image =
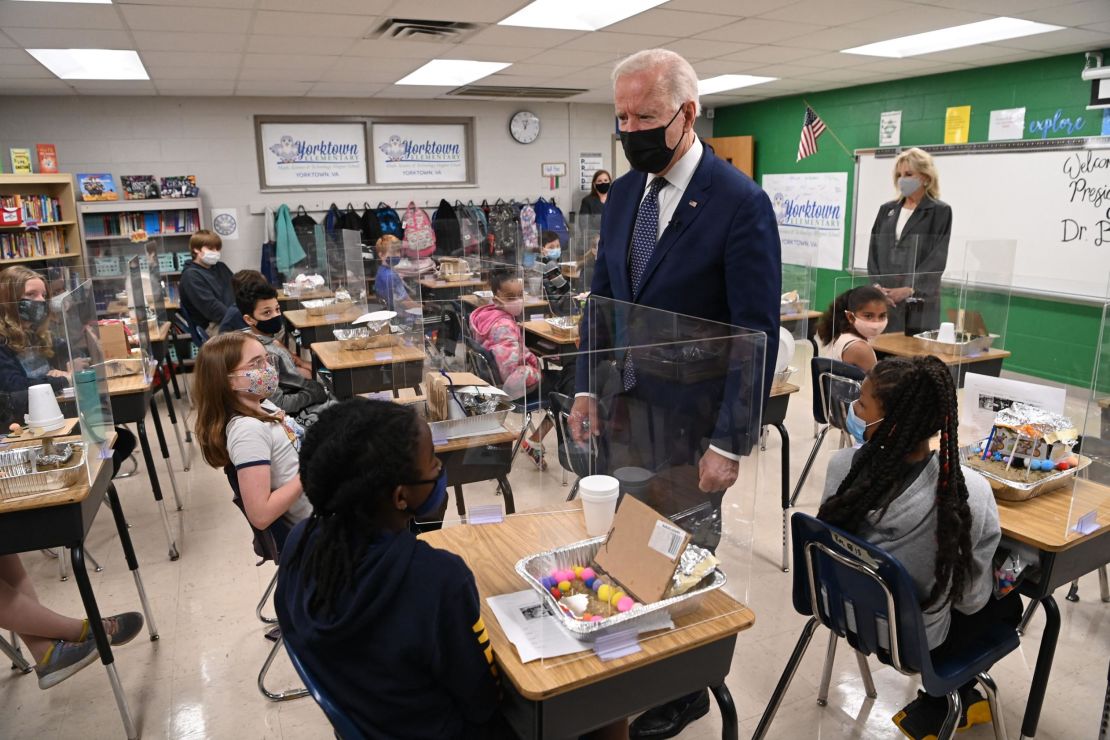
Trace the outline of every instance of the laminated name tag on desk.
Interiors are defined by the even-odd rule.
[[[1100,528],[1097,519],[1097,511],[1092,511],[1079,518],[1072,530],[1081,535],[1087,535],[1092,533]]]
[[[473,525],[492,524],[502,523],[504,519],[502,507],[500,504],[489,504],[487,505],[471,506],[469,511],[467,523]]]
[[[375,352],[375,361],[386,361],[392,359],[392,352],[386,351],[388,352]]]
[[[634,654],[641,651],[636,628],[629,628],[598,636],[594,643],[594,652],[601,661],[608,661]]]

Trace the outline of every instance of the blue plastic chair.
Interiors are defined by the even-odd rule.
[[[176,313],[174,314],[173,321],[178,328],[189,334],[198,351],[209,338],[206,329],[197,325],[191,318],[185,308],[183,303],[180,303]]]
[[[795,611],[809,618],[754,734],[756,740],[766,737],[769,727],[819,623],[832,630],[822,683],[825,699],[837,637],[844,637],[861,656],[872,655],[906,675],[919,675],[926,692],[934,697],[947,696],[948,713],[937,739],[944,740],[953,737],[962,710],[958,687],[974,678],[984,690],[990,705],[996,740],[1005,740],[1006,734],[996,686],[986,669],[1019,646],[1017,631],[1003,626],[983,639],[971,652],[934,663],[928,647],[922,613],[912,579],[898,561],[878,547],[805,514],[796,512],[791,519],[794,552],[793,599]]]
[[[308,691],[323,711],[334,729],[336,736],[342,740],[361,740],[365,737],[355,724],[321,687],[310,674],[293,648],[290,644],[285,643],[285,649],[297,673],[306,686]]]

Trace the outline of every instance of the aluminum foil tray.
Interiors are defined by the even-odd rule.
[[[1011,480],[997,475],[989,470],[968,465],[987,480],[996,498],[1008,501],[1021,501],[1029,499],[1063,486],[1080,471],[1090,465],[1092,459],[1078,454],[1079,463],[1076,467],[1063,471],[1056,471],[1035,481],[1028,482]],[[966,465],[969,458],[978,454],[970,446],[960,447],[960,462]]]
[[[956,342],[952,343],[937,341],[938,330],[929,330],[914,335],[917,339],[921,340],[928,352],[940,354],[964,356],[972,356],[985,352],[992,346],[993,342],[1000,335],[994,334],[989,334],[985,336],[973,336],[960,332],[956,332]]]
[[[550,592],[539,581],[552,570],[558,568],[570,568],[576,565],[584,565],[592,561],[607,537],[602,536],[581,541],[551,550],[524,557],[518,561],[515,567],[517,573],[534,589],[544,597],[545,602],[566,629],[577,638],[584,641],[592,641],[600,634],[617,629],[633,627],[646,616],[663,610],[673,617],[694,610],[707,594],[723,586],[727,579],[718,567],[702,583],[709,582],[683,594],[648,604],[642,604],[631,611],[615,615],[598,622],[584,622],[565,615]]]
[[[0,499],[12,499],[65,489],[75,484],[84,471],[84,444],[72,442],[73,455],[65,467],[34,473],[34,459],[43,449],[41,445],[17,448],[0,451]]]

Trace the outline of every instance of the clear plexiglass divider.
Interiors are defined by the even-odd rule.
[[[93,291],[93,282],[89,279],[61,297],[60,321],[54,324],[61,333],[51,337],[55,344],[55,362],[65,362],[64,369],[73,391],[62,390],[63,408],[68,407],[71,398],[79,420],[89,482],[95,478],[99,461],[111,459],[114,427],[110,395],[111,385],[137,385],[141,388],[150,382],[142,373],[109,379],[109,363],[104,354]]]
[[[873,275],[859,274],[834,279],[834,302],[824,310],[829,316],[827,329],[818,328],[818,339],[824,345],[821,350],[823,356],[842,356],[856,338],[869,342],[877,353],[912,355],[929,354],[943,347],[931,343],[940,327],[942,304],[958,305],[962,296],[961,285],[943,282],[941,273],[911,273]]]
[[[956,336],[955,348],[952,353],[965,358],[980,356],[991,350],[1005,350],[1017,240],[1005,239],[970,239],[965,242],[963,268],[949,283],[954,283],[948,292],[957,291],[954,301],[943,304],[941,321],[951,323]]]
[[[817,318],[813,313],[815,309],[816,273],[809,253],[799,253],[792,256],[791,261],[782,263],[780,318],[781,328],[775,374],[775,382],[787,382],[804,387],[809,383],[809,360],[813,355],[813,348],[808,341],[815,331]]]
[[[523,594],[505,601],[534,643],[530,649],[545,668],[568,666],[584,659],[618,657],[628,651],[663,651],[682,632],[697,632],[703,639],[746,619],[754,525],[755,496],[760,487],[759,430],[766,389],[766,336],[762,333],[608,299],[590,299],[578,347],[560,353],[559,366],[544,374],[540,390],[555,423],[546,440],[548,471],[530,471],[536,493],[517,497],[518,516],[508,521],[523,551],[516,566]],[[557,468],[568,468],[568,486]]]

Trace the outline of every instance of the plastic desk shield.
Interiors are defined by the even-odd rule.
[[[573,291],[576,295],[590,291],[601,233],[601,215],[585,215],[579,214],[571,230],[570,255],[564,255],[562,268],[565,275],[571,280]]]
[[[65,348],[58,353],[68,353],[68,358],[56,357],[55,361],[63,362],[71,380],[73,391],[73,398],[80,424],[90,482],[95,478],[96,461],[109,459],[112,455],[110,441],[114,433],[114,426],[110,395],[111,384],[127,384],[136,383],[141,387],[150,383],[143,374],[109,379],[110,362],[105,360],[93,292],[93,283],[90,279],[61,297],[61,332],[56,339],[64,342]]]
[[[153,327],[151,319],[154,309],[148,309],[144,278],[149,282],[149,272],[141,268],[140,256],[130,256],[126,262],[126,268],[129,295],[130,311],[122,321],[126,333],[127,349],[127,357],[106,358],[107,376],[114,377],[140,373],[144,380],[150,381],[154,367],[157,362],[152,350],[152,333],[157,332],[159,327],[155,313]],[[107,327],[102,323],[102,334]]]
[[[367,311],[368,291],[361,241],[361,232],[345,229],[338,232],[338,239],[331,239],[328,243],[328,261],[331,266],[331,288],[335,292],[337,301],[348,299],[363,313]]]
[[[941,320],[953,324],[956,335],[954,354],[968,358],[982,355],[991,350],[1005,350],[1017,240],[1001,239],[968,240],[965,246],[963,270],[956,284],[946,288]]]
[[[796,255],[795,262],[782,264],[782,290],[780,310],[780,325],[792,338],[793,352],[790,358],[777,357],[777,363],[776,382],[790,382],[804,387],[807,383],[810,354],[803,352],[816,328],[817,317],[814,313],[814,302],[816,286],[815,270],[808,256],[801,262],[802,255]],[[780,346],[780,354],[784,349]]]
[[[1100,330],[1090,390],[1085,407],[1075,421],[1079,423],[1080,445],[1080,459],[1082,466],[1069,487],[1071,495],[1068,506],[1066,538],[1071,539],[1085,536],[1110,525],[1110,300],[1103,304]]]
[[[759,434],[766,389],[766,338],[764,333],[593,296],[588,303],[578,349],[560,354],[558,371],[545,374],[540,393],[556,416],[556,426],[546,438],[548,471],[530,471],[539,481],[538,514],[519,528],[521,535],[534,538],[534,549],[518,566],[523,589],[531,589],[537,608],[525,604],[524,623],[536,621],[543,668],[557,669],[584,660],[616,658],[630,650],[665,649],[674,640],[705,639],[720,621],[736,617],[748,599],[756,498],[761,476]],[[569,488],[553,470],[556,464],[570,468],[568,480],[578,480]],[[575,398],[576,389],[590,395]]]
[[[818,338],[825,346],[821,354],[829,357],[829,348],[848,332],[857,337],[871,332],[869,340],[876,353],[914,355],[934,353],[937,347],[922,340],[930,336],[934,337],[941,323],[941,306],[946,302],[958,304],[962,294],[959,287],[946,288],[941,279],[941,273],[912,273],[856,275],[834,279],[834,303],[822,308],[828,317],[828,327],[823,329],[824,316],[818,320]],[[835,310],[836,297],[846,296],[849,290],[853,292],[843,300],[842,306],[855,306],[855,310]]]

